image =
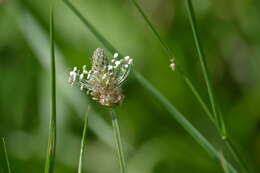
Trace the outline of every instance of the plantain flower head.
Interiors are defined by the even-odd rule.
[[[75,84],[79,86],[82,91],[86,91],[93,99],[98,101],[102,105],[110,107],[120,105],[123,101],[124,97],[121,87],[124,82],[129,74],[131,67],[133,63],[133,59],[128,56],[121,59],[118,58],[120,54],[115,53],[113,58],[110,61],[105,54],[103,49],[97,48],[94,52],[92,58],[92,66],[90,70],[87,70],[85,64],[80,71],[76,66],[69,74],[69,82],[72,86]]]

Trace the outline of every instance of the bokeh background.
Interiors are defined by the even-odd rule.
[[[0,0],[0,135],[6,137],[9,156],[12,170],[17,173],[43,172],[47,145],[50,100],[49,55],[48,29],[49,25],[49,2],[36,0]],[[222,109],[228,132],[252,172],[260,172],[260,48],[260,0],[194,0],[199,29],[216,95]],[[169,114],[131,75],[124,87],[124,93],[126,97],[124,104],[117,108],[128,163],[129,173],[165,173],[184,172],[213,173],[222,172],[220,164],[209,156],[208,154]],[[203,111],[193,95],[184,83],[178,73],[172,72],[169,66],[170,62],[160,44],[136,9],[129,0],[73,0],[73,4],[88,18],[109,41],[121,52],[134,58],[135,68],[139,71],[191,121],[203,134],[211,142],[221,151],[227,151],[221,143],[216,130]],[[104,48],[75,15],[61,1],[57,1],[55,9],[55,33],[57,57],[57,113],[58,119],[57,154],[55,172],[60,173],[76,172],[85,110],[89,104],[88,97],[81,92],[76,87],[71,88],[67,82],[69,71],[75,66],[90,65],[90,58],[93,51],[98,47]],[[192,80],[204,99],[208,102],[207,94],[194,44],[185,6],[185,0],[140,0],[139,2],[150,19],[174,53],[176,60],[183,68]],[[92,108],[87,136],[86,156],[84,160],[84,171],[90,173],[112,173],[119,172],[118,164],[111,131],[111,123],[107,110],[91,101]],[[1,151],[1,171],[6,172]],[[225,152],[228,159],[236,166],[229,153]]]

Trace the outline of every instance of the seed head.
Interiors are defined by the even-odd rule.
[[[69,74],[69,82],[72,86],[76,83],[82,91],[86,90],[89,95],[95,100],[96,100],[101,104],[105,106],[110,106],[108,107],[115,106],[121,104],[124,98],[121,87],[123,83],[126,79],[129,73],[134,60],[127,56],[121,59],[118,59],[119,54],[115,53],[111,61],[105,54],[103,49],[97,48],[94,52],[92,58],[92,67],[90,71],[86,70],[85,64],[80,71],[75,66]]]

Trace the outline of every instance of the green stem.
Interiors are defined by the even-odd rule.
[[[50,121],[49,132],[48,145],[47,156],[45,166],[45,173],[53,173],[55,162],[56,142],[56,76],[55,61],[54,34],[53,27],[54,29],[53,9],[53,4],[51,4],[50,11],[50,45],[51,67],[51,71],[50,75],[51,79],[51,95],[50,114]]]
[[[186,0],[187,4],[187,11],[189,16],[189,20],[191,25],[193,35],[201,66],[205,82],[207,87],[209,98],[213,112],[216,124],[219,130],[220,134],[222,138],[225,142],[231,152],[233,156],[237,161],[242,169],[246,172],[248,172],[246,167],[242,159],[236,151],[234,147],[227,136],[226,129],[222,114],[221,113],[217,111],[217,109],[214,96],[213,91],[209,77],[209,73],[206,64],[204,51],[203,51],[201,42],[199,38],[198,30],[196,20],[195,14],[192,2],[192,0]]]
[[[226,160],[224,156],[223,152],[221,152],[221,158],[220,163],[223,169],[224,173],[230,173]]]
[[[165,108],[182,126],[204,149],[214,158],[218,159],[219,160],[221,159],[221,155],[214,147],[189,121],[172,105],[171,104],[165,97],[160,94],[158,90],[151,85],[144,77],[137,73],[136,72],[136,76],[138,80],[143,86],[145,88],[160,102],[162,103],[162,104]],[[227,163],[229,168],[232,172],[232,173],[236,173],[237,172],[230,163]]]
[[[6,166],[7,164],[8,173],[11,173],[11,171],[9,159],[7,151],[6,142],[5,143],[5,138],[2,138],[3,147],[5,156]]]
[[[114,137],[117,149],[118,158],[120,163],[120,165],[121,173],[127,173],[127,171],[125,159],[124,153],[122,145],[120,132],[117,116],[115,111],[114,108],[111,108],[110,111],[114,133]]]
[[[88,124],[88,119],[90,110],[90,106],[88,106],[85,116],[84,126],[83,131],[81,142],[80,154],[79,161],[78,169],[78,173],[82,173],[83,166],[82,165],[83,160],[83,156],[85,148],[85,143],[86,135]]]
[[[225,141],[226,144],[231,152],[231,153],[235,159],[239,164],[243,170],[245,172],[249,172],[248,168],[244,161],[243,160],[234,146],[231,140],[227,138]]]
[[[217,111],[216,107],[213,93],[211,85],[208,74],[208,70],[206,65],[204,51],[203,53],[202,46],[200,40],[198,36],[198,31],[195,16],[193,6],[191,0],[187,0],[187,7],[189,16],[189,20],[191,25],[194,39],[196,47],[198,53],[201,66],[203,72],[204,80],[205,80],[208,92],[211,105],[213,112],[214,117],[215,115],[215,119],[217,119]]]
[[[213,123],[215,124],[215,120],[212,114],[208,108],[200,95],[194,86],[189,78],[185,76],[183,76],[183,78],[186,84],[190,89],[200,104],[205,112]]]
[[[191,91],[195,96],[198,101],[206,113],[215,125],[215,121],[214,118],[212,114],[209,110],[202,98],[194,86],[189,78],[184,72],[181,68],[179,64],[176,64],[176,69],[179,73],[184,81]],[[171,50],[164,41],[158,32],[148,18],[140,6],[137,2],[136,0],[131,0],[142,16],[143,17],[150,28],[159,41],[161,45],[164,49],[170,60],[171,59],[174,57],[174,56]]]

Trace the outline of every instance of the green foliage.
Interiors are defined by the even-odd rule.
[[[212,156],[218,158],[220,161],[220,154],[214,148],[200,133],[175,107],[163,96],[160,93],[160,92],[155,89],[140,73],[136,72],[135,71],[135,75],[138,81],[156,98],[157,98],[160,103],[165,106],[165,107],[171,114],[184,128],[186,130],[193,136],[195,140],[203,146]],[[91,31],[95,31],[92,33],[102,42],[105,47],[109,49],[111,46],[112,48],[111,53],[114,49],[115,50],[107,40],[95,29],[93,25],[92,25],[88,22],[86,18],[84,18],[81,14],[69,1],[65,0],[64,0],[70,9],[72,9],[75,13],[83,22],[86,26],[91,28]],[[229,165],[232,172],[236,172],[236,170],[230,165]],[[123,164],[121,164],[121,169],[123,173],[125,171]]]
[[[212,159],[204,149],[212,151],[206,145],[208,141],[222,160],[222,165],[226,167],[230,162],[239,173],[239,166],[229,149],[221,140],[218,132],[205,115],[210,115],[211,107],[204,83],[204,79],[194,46],[184,1],[171,0],[159,1],[155,0],[145,1],[138,1],[142,10],[156,30],[160,37],[174,53],[177,66],[176,73],[171,71],[165,50],[145,23],[143,19],[130,1],[101,0],[99,1],[71,1],[88,21],[117,49],[133,58],[135,71],[124,86],[125,103],[116,109],[120,119],[120,128],[124,143],[124,150],[127,156],[127,168],[130,173],[199,172],[223,172],[219,162]],[[0,3],[0,71],[1,75],[0,96],[0,133],[8,139],[7,151],[11,158],[11,169],[17,173],[32,172],[42,172],[44,168],[45,152],[47,142],[49,119],[50,80],[48,75],[51,69],[49,54],[48,31],[49,25],[49,2],[32,0],[10,1],[6,0]],[[258,47],[260,40],[258,33],[259,24],[258,1],[193,1],[195,10],[200,39],[202,40],[211,83],[214,89],[214,94],[226,125],[228,134],[252,172],[259,172],[259,103],[259,52]],[[57,154],[55,160],[55,172],[69,173],[77,171],[85,108],[90,102],[79,90],[69,87],[67,81],[69,71],[75,66],[89,65],[91,54],[98,47],[102,47],[96,36],[85,27],[82,23],[62,1],[57,1],[55,12],[55,32],[57,76]],[[99,173],[113,173],[117,171],[112,130],[108,113],[97,104],[92,103],[87,132],[87,155],[83,157],[83,171]],[[172,109],[182,113],[195,130],[188,133],[174,118],[176,113],[171,113]],[[152,85],[150,89],[156,88],[154,95],[142,86],[145,80]],[[199,144],[189,135],[197,131],[204,137],[198,140]],[[142,73],[143,82],[137,80],[136,72]],[[159,97],[167,103],[171,107],[167,107],[159,101]],[[188,79],[182,78],[179,66]],[[222,151],[227,162],[223,162]]]

